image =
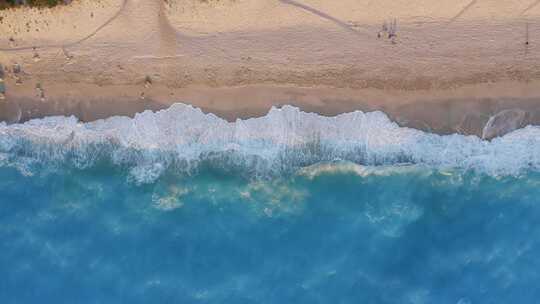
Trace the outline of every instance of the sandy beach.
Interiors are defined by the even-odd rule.
[[[189,103],[231,120],[265,114],[272,105],[290,104],[326,115],[355,110],[382,110],[402,125],[440,133],[457,133],[481,135],[491,117],[503,112],[518,126],[540,123],[540,1],[459,0],[442,4],[438,1],[344,0],[339,2],[326,0],[228,0],[224,1],[174,0],[78,0],[69,5],[46,9],[20,8],[0,11],[0,60],[5,72],[6,98],[0,101],[0,120],[15,122],[50,115],[75,115],[85,121],[116,115],[131,115],[145,109],[162,109],[175,102]]]

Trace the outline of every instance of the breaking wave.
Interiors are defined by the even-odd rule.
[[[0,123],[0,166],[14,166],[30,173],[46,166],[74,166],[78,168],[86,168],[104,160],[127,167],[134,178],[139,182],[153,181],[167,169],[189,174],[204,166],[240,171],[251,176],[266,176],[294,172],[301,168],[324,162],[348,162],[369,166],[405,164],[417,164],[442,169],[446,168],[478,171],[492,175],[516,175],[526,170],[540,170],[540,127],[529,126],[491,141],[482,140],[476,136],[450,135],[443,136],[397,126],[382,112],[365,113],[358,111],[329,117],[303,112],[292,106],[273,108],[263,117],[228,122],[212,114],[206,114],[197,108],[179,103],[165,110],[156,112],[146,111],[133,117],[113,117],[84,124],[74,117],[49,117],[11,125]]]

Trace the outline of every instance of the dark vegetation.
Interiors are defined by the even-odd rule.
[[[4,9],[21,6],[40,7],[53,7],[59,5],[68,4],[72,1],[70,0],[0,0],[0,9]]]

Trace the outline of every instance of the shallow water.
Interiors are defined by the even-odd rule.
[[[103,121],[90,125],[63,118],[36,121],[23,125],[2,126],[0,130],[0,292],[1,303],[460,303],[534,303],[539,298],[540,262],[540,175],[536,164],[536,127],[520,130],[491,143],[460,136],[443,137],[401,128],[383,120],[371,134],[355,128],[353,134],[316,116],[305,130],[325,125],[315,144],[297,145],[307,134],[298,125],[272,132],[262,127],[233,141],[225,135],[213,137],[206,131],[188,133],[178,115],[172,119],[162,125],[120,118],[121,122]],[[298,122],[286,118],[282,124],[291,126]],[[218,140],[229,149],[219,149]],[[372,144],[364,145],[368,136]],[[190,122],[195,127],[203,122]]]

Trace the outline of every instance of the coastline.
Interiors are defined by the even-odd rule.
[[[69,6],[40,11],[24,8],[1,12],[5,22],[0,26],[0,62],[6,69],[6,99],[0,102],[0,120],[15,122],[52,115],[75,115],[84,122],[116,115],[132,115],[145,109],[156,110],[165,108],[175,102],[188,103],[230,120],[265,115],[271,106],[289,104],[328,116],[356,110],[369,111],[381,110],[401,125],[441,134],[455,133],[481,135],[490,117],[509,109],[524,112],[527,116],[516,125],[540,124],[540,36],[540,7],[519,1],[483,4],[468,0],[442,5],[429,1],[419,4],[397,3],[385,0],[375,5],[368,1],[335,4],[324,0],[296,1],[230,1],[202,3],[195,1],[179,2],[175,1],[107,0],[95,2],[80,0]],[[397,19],[397,38],[378,37],[382,23]],[[20,27],[5,27],[10,21]],[[22,70],[15,75],[14,66],[19,66]],[[73,24],[73,29],[66,28],[65,24]]]
[[[43,101],[29,83],[14,87],[7,99],[0,103],[0,119],[9,123],[22,122],[32,119],[56,115],[75,116],[84,122],[115,116],[131,116],[145,110],[155,111],[167,108],[175,103],[180,102],[198,107],[207,113],[212,113],[229,121],[264,116],[274,106],[292,105],[298,107],[302,110],[328,116],[359,110],[365,112],[382,111],[401,126],[408,127],[439,134],[450,134],[454,133],[481,136],[489,119],[505,111],[524,111],[526,115],[518,127],[529,125],[540,125],[540,82],[506,82],[500,83],[470,85],[452,89],[428,90],[409,90],[353,89],[349,88],[261,85],[215,88],[204,86],[192,86],[184,88],[172,88],[154,84],[143,88],[139,85],[117,85],[101,86],[85,84],[71,84],[68,89],[64,84],[43,84],[47,89],[47,99]]]

